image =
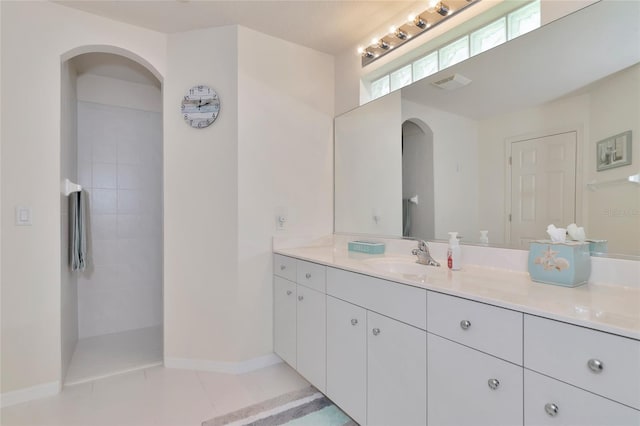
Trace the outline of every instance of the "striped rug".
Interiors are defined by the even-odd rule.
[[[313,387],[303,389],[286,394],[204,422],[201,426],[278,426],[282,425],[293,426],[357,426],[356,422],[346,415],[327,398]]]

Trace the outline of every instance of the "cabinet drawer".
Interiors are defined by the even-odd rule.
[[[274,274],[281,277],[292,281],[296,281],[296,259],[284,256],[278,254],[274,254],[274,264],[273,266]]]
[[[564,426],[569,425],[592,426],[635,426],[640,425],[640,412],[631,408],[567,384],[525,369],[524,380],[524,426],[543,426],[547,425]]]
[[[640,341],[614,335],[539,317],[525,315],[524,324],[525,336],[524,341],[524,365],[528,368],[633,407],[640,409]],[[596,367],[600,362],[602,369]]]
[[[325,294],[326,288],[326,266],[300,260],[298,260],[296,265],[297,275],[296,282],[319,291]]]
[[[460,298],[429,291],[427,295],[427,330],[433,333],[517,364],[522,366],[522,329],[523,313],[517,312]]]
[[[429,333],[427,333],[428,373],[428,425],[477,426],[511,426],[522,425],[523,395],[523,368],[497,358]]]
[[[342,270],[333,268],[327,268],[327,294],[363,307],[425,330],[426,326],[426,290]]]

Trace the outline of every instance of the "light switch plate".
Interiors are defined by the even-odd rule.
[[[15,221],[16,225],[21,226],[32,226],[32,210],[30,207],[16,206],[15,211]]]

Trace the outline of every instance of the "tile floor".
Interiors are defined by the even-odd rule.
[[[65,384],[74,385],[117,374],[162,364],[163,356],[162,333],[162,326],[152,327],[80,339],[77,344],[65,379]]]
[[[67,386],[59,395],[9,407],[2,409],[0,423],[4,426],[22,425],[71,426],[142,426],[154,425],[165,426],[200,426],[203,421],[309,385],[305,380],[286,364],[282,363],[241,375],[170,369],[159,366],[72,386]]]

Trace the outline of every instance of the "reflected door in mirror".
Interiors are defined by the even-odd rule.
[[[527,249],[530,241],[547,238],[546,230],[549,223],[563,228],[575,221],[575,196],[566,196],[575,193],[576,177],[576,131],[559,134],[524,140],[511,143],[511,221],[508,228],[511,246]]]

